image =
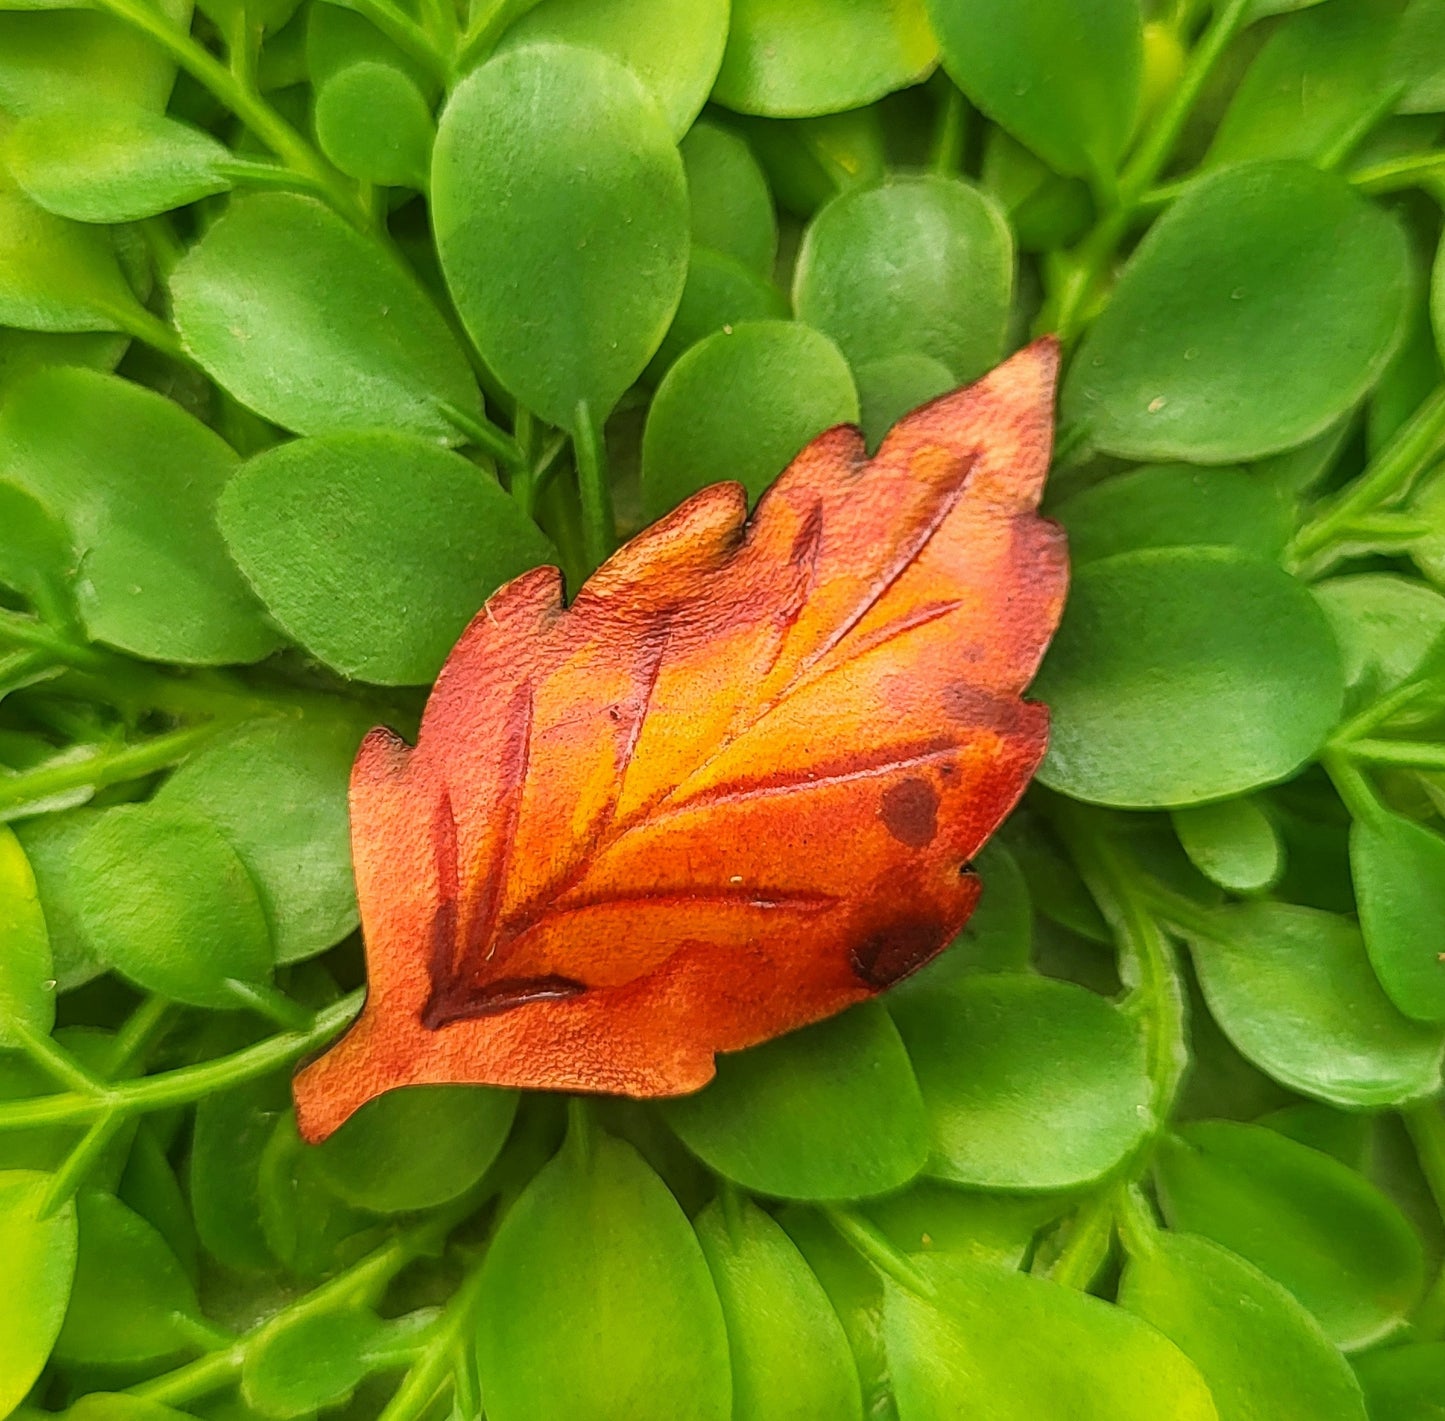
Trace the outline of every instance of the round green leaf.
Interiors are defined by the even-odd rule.
[[[23,595],[42,619],[64,626],[74,624],[74,612],[69,588],[75,577],[77,559],[64,527],[37,499],[14,483],[0,482],[0,525],[7,531],[0,545],[0,583]],[[0,395],[0,404],[9,396]]]
[[[657,105],[630,71],[604,54],[550,43],[497,56],[456,87],[442,116],[433,161],[433,218],[440,261],[458,310],[487,364],[518,399],[548,421],[574,431],[581,427],[580,405],[592,421],[604,419],[656,350],[678,305],[686,272],[688,223],[686,187],[681,160]]]
[[[899,1421],[936,1421],[943,1417],[986,1416],[992,1421],[1035,1421],[1060,1414],[1061,1402],[1072,1421],[1214,1421],[1218,1417],[1207,1386],[1189,1359],[1168,1339],[1126,1311],[1077,1290],[993,1264],[959,1256],[915,1256],[910,1260],[921,1282],[916,1292],[890,1279],[886,1282],[883,1321]]]
[[[347,799],[350,768],[366,724],[358,719],[309,715],[263,720],[190,757],[167,780],[152,801],[158,806],[210,820],[236,849],[253,878],[269,922],[279,964],[300,961],[330,947],[356,927],[357,911],[352,876]]]
[[[517,1101],[516,1093],[469,1086],[429,1086],[393,1091],[371,1100],[315,1150],[315,1165],[337,1196],[354,1206],[380,1213],[395,1213],[430,1208],[459,1196],[479,1180],[499,1153],[510,1128]]]
[[[1139,0],[1032,0],[1025,5],[1008,0],[926,0],[948,74],[982,111],[1061,173],[1083,176],[1111,174],[1135,126],[1142,78],[1142,24]]]
[[[827,337],[805,325],[784,321],[745,322],[701,340],[676,361],[659,387],[648,415],[642,447],[643,511],[651,521],[703,487],[722,480],[740,481],[754,501],[813,437],[836,424],[856,422],[859,410],[851,373],[841,353]]]
[[[1425,1022],[1445,1022],[1445,849],[1445,838],[1423,825],[1380,808],[1366,818],[1355,820],[1350,831],[1350,862],[1361,926],[1372,965],[1387,995],[1406,1016]]]
[[[1061,405],[1064,424],[1080,427],[1095,448],[1128,458],[1224,463],[1284,450],[1320,434],[1369,390],[1384,369],[1402,332],[1412,282],[1404,234],[1392,215],[1355,193],[1343,179],[1300,162],[1240,164],[1192,184],[1152,227],[1130,259],[1109,303],[1088,331],[1065,379]]]
[[[93,1189],[81,1192],[76,1203],[79,1242],[73,1292],[55,1347],[55,1356],[68,1364],[117,1365],[151,1361],[176,1354],[190,1343],[195,1333],[185,1324],[200,1316],[193,1284],[161,1235],[152,1225],[114,1196]]]
[[[1284,779],[1315,755],[1338,719],[1343,695],[1340,658],[1326,620],[1306,587],[1276,566],[1223,549],[1159,549],[1124,554],[1082,567],[1075,577],[1064,619],[1032,691],[1052,712],[1051,744],[1039,778],[1075,798],[1127,807],[1180,806],[1221,798]]]
[[[832,1421],[862,1421],[859,1378],[846,1335],[825,1291],[785,1232],[770,1216],[748,1201],[710,1204],[696,1219],[695,1227],[721,1301],[730,1348],[735,1416],[761,1421],[795,1421],[825,1417]]]
[[[259,985],[269,982],[273,959],[268,926],[255,886],[239,855],[216,827],[192,815],[141,805],[124,805],[99,814],[73,853],[71,880],[76,912],[104,960],[143,989],[192,1005],[222,1009],[239,1005],[233,983]]]
[[[1160,1197],[1171,1227],[1204,1235],[1239,1255],[1286,1288],[1315,1317],[1333,1342],[1347,1350],[1370,1345],[1399,1327],[1422,1290],[1424,1262],[1420,1242],[1399,1210],[1375,1187],[1336,1160],[1263,1127],[1216,1121],[1187,1126],[1179,1136],[1165,1138],[1155,1158]]]
[[[199,1278],[199,1242],[190,1207],[167,1155],[157,1119],[147,1118],[139,1121],[116,1190],[118,1197],[155,1227],[180,1262],[187,1276],[194,1282]]]
[[[233,155],[206,132],[143,108],[102,103],[82,97],[63,108],[45,111],[20,120],[5,139],[4,159],[17,183],[42,207],[60,216],[90,223],[133,222],[228,189],[230,182],[223,168]]]
[[[1138,468],[1105,480],[1064,501],[1053,513],[1068,531],[1070,560],[1075,567],[1123,552],[1162,547],[1229,547],[1268,560],[1279,560],[1294,529],[1291,506],[1275,487],[1238,469],[1163,465]]]
[[[215,525],[216,501],[237,460],[230,447],[178,405],[131,381],[82,369],[58,368],[37,372],[13,392],[0,411],[0,440],[8,475],[64,523],[79,557],[74,596],[89,636],[141,656],[195,665],[255,661],[276,648],[279,639],[229,558]]]
[[[52,1181],[50,1175],[29,1171],[0,1172],[0,1255],[5,1261],[6,1287],[0,1291],[0,1415],[10,1415],[24,1400],[46,1364],[65,1316],[76,1268],[77,1232],[75,1205],[69,1201],[43,1219],[39,1212]]]
[[[364,60],[342,67],[316,86],[314,120],[318,141],[326,155],[339,169],[358,180],[383,185],[426,189],[434,131],[430,104],[413,79],[400,67],[374,60]]]
[[[1378,1108],[1425,1096],[1439,1090],[1445,1031],[1411,1022],[1396,1009],[1375,980],[1359,931],[1345,919],[1313,909],[1271,902],[1218,909],[1209,915],[1209,934],[1191,933],[1189,939],[1200,983],[1214,1018],[1243,1055],[1291,1089],[1347,1107]]]
[[[1312,1317],[1285,1289],[1237,1256],[1202,1237],[1159,1232],[1141,1246],[1131,1245],[1118,1302],[1172,1340],[1196,1364],[1209,1386],[1222,1421],[1367,1421],[1363,1398],[1349,1366]]]
[[[938,50],[921,0],[733,0],[727,47],[712,95],[716,101],[740,112],[781,117],[828,114],[858,108],[924,77],[938,60]]]
[[[729,4],[723,0],[546,0],[529,8],[506,32],[497,48],[499,52],[541,42],[559,42],[601,52],[629,68],[653,96],[675,139],[681,137],[701,110],[720,68],[728,31]]]
[[[867,362],[854,368],[860,407],[860,422],[869,450],[876,449],[892,426],[908,413],[959,384],[951,370],[930,356],[905,353]]]
[[[241,1394],[247,1405],[270,1417],[289,1418],[313,1415],[318,1409],[343,1403],[371,1368],[370,1351],[384,1330],[376,1315],[356,1309],[311,1314],[263,1333],[254,1346],[247,1349],[241,1375]]]
[[[1070,1195],[1014,1195],[968,1189],[929,1179],[918,1179],[898,1193],[865,1204],[866,1215],[895,1246],[910,1253],[963,1254],[1014,1269],[1021,1266],[1038,1231],[1070,1208]]]
[[[1355,1369],[1369,1403],[1371,1417],[1381,1421],[1439,1421],[1445,1413],[1445,1342],[1411,1344],[1372,1352],[1355,1360]]]
[[[318,200],[288,193],[256,193],[237,198],[176,267],[170,279],[175,318],[190,351],[216,382],[260,415],[299,433],[313,434],[386,425],[436,440],[455,441],[457,434],[443,406],[474,414],[479,398],[465,357],[441,315],[409,272],[378,243],[358,232]]]
[[[73,852],[100,812],[92,809],[78,809],[67,812],[44,814],[18,822],[12,827],[32,868],[48,931],[53,971],[59,991],[68,991],[92,979],[104,969],[97,944],[88,935],[73,879]]]
[[[557,557],[549,542],[489,475],[459,456],[409,434],[377,431],[298,440],[266,451],[249,461],[224,490],[218,511],[221,531],[235,559],[278,623],[300,644],[344,675],[381,684],[430,684],[461,631],[493,591],[516,575]]]
[[[700,1246],[684,1214],[666,1187],[630,1146],[612,1138],[574,1129],[560,1153],[539,1172],[504,1216],[483,1263],[477,1360],[489,1421],[533,1421],[540,1416],[596,1421],[623,1416],[633,1421],[728,1421],[732,1414],[728,1344],[722,1310]]]
[[[880,1004],[865,1003],[837,1016],[745,1051],[718,1058],[716,1079],[697,1094],[663,1103],[664,1116],[686,1145],[714,1170],[754,1191],[784,1198],[842,1200],[887,1192],[907,1182],[922,1169],[928,1154],[928,1125],[917,1083],[897,1031]]]
[[[22,1046],[28,1036],[48,1037],[55,1021],[55,984],[49,937],[32,868],[19,841],[10,829],[0,825],[0,1048]]]
[[[1139,1025],[1099,995],[1067,982],[1010,974],[967,978],[942,991],[898,1001],[892,1008],[918,1077],[933,1134],[930,1175],[984,1188],[1032,1190],[1061,1188],[1101,1178],[1139,1143],[1149,1126],[1151,1092]]]
[[[694,246],[728,254],[766,279],[771,275],[778,247],[777,220],[767,179],[746,141],[728,128],[714,122],[700,121],[686,134],[680,145],[687,183],[691,234]]]
[[[337,3],[317,3],[308,7],[305,19],[304,67],[297,65],[317,89],[344,68],[359,62],[374,62],[388,64],[407,73],[427,96],[436,96],[438,86],[435,65],[425,63],[416,55],[400,48],[357,9]],[[420,20],[418,0],[398,0],[397,8],[414,20]]]
[[[975,379],[996,364],[1002,356],[1012,297],[1014,254],[1008,223],[994,200],[962,180],[934,174],[894,177],[877,186],[847,190],[818,212],[806,231],[795,271],[793,295],[798,316],[833,338],[854,367],[899,354],[925,354],[948,368],[960,383]]]
[[[1284,870],[1284,848],[1277,826],[1257,797],[1243,797],[1173,810],[1171,817],[1178,839],[1192,863],[1211,881],[1228,890],[1242,894],[1257,893],[1271,887]]]
[[[1315,586],[1314,593],[1328,618],[1342,654],[1346,685],[1373,697],[1390,690],[1416,674],[1435,645],[1445,637],[1445,595],[1415,580],[1389,573],[1364,573],[1331,578]]]

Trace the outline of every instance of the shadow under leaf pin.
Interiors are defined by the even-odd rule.
[[[980,895],[968,863],[1021,795],[1047,748],[1047,710],[1022,698],[1061,615],[1068,575],[1063,532],[1036,512],[1050,457],[1057,344],[1042,339],[976,382],[901,419],[870,460],[855,427],[829,429],[801,452],[748,517],[744,489],[730,482],[706,488],[619,550],[564,607],[559,571],[541,567],[503,586],[470,623],[438,676],[413,749],[383,728],[364,740],[351,775],[352,842],[370,980],[365,1010],[346,1036],[294,1082],[301,1132],[322,1140],[372,1097],[399,1086],[442,1082],[665,1097],[695,1091],[712,1078],[715,1058],[831,1015],[886,988],[928,961],[958,933]]]

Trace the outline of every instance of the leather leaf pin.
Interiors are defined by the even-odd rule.
[[[1063,532],[1035,513],[1050,456],[1056,344],[1043,340],[973,384],[903,418],[869,460],[856,428],[836,427],[811,442],[748,516],[744,490],[726,482],[703,490],[613,555],[564,609],[559,571],[540,567],[498,590],[468,627],[438,676],[413,750],[384,728],[367,735],[351,774],[352,843],[369,970],[368,1002],[351,1031],[294,1083],[302,1134],[319,1141],[376,1094],[404,1085],[446,1082],[659,1096],[693,1092],[712,1077],[714,1052],[740,1049],[827,1016],[884,989],[934,956],[961,929],[981,891],[968,863],[1022,793],[1046,749],[1047,710],[1021,699],[1061,614],[1068,572]]]

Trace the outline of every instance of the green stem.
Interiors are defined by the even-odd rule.
[[[612,552],[617,544],[611,490],[608,478],[605,446],[601,430],[585,401],[578,404],[573,440],[583,517],[584,545],[590,572],[598,567]]]
[[[1445,385],[1436,389],[1370,462],[1364,472],[1325,504],[1297,534],[1288,552],[1297,566],[1326,551],[1341,537],[1352,522],[1381,503],[1402,493],[1445,447]],[[1328,561],[1314,572],[1324,571]]]
[[[1350,759],[1371,764],[1393,765],[1407,768],[1445,770],[1445,743],[1384,740],[1367,738],[1352,741],[1338,748]]]
[[[897,1248],[875,1227],[851,1211],[835,1207],[822,1207],[821,1211],[836,1231],[863,1257],[880,1272],[916,1296],[930,1297],[935,1291],[930,1280],[920,1273],[909,1257]]]
[[[171,359],[198,372],[201,368],[182,344],[179,336],[170,325],[138,303],[131,307],[117,307],[108,312],[123,333],[141,341]]]
[[[365,17],[399,49],[413,59],[445,88],[450,77],[448,63],[432,42],[426,31],[409,16],[385,0],[347,0],[348,7]]]
[[[511,470],[525,467],[525,459],[521,448],[512,436],[484,416],[471,414],[448,402],[438,402],[438,410],[457,430],[485,452],[495,457]]]
[[[54,1173],[38,1208],[40,1218],[48,1218],[65,1205],[84,1182],[127,1120],[113,1111],[93,1121],[77,1144],[69,1153],[60,1168]]]
[[[227,978],[224,985],[235,995],[239,1004],[265,1017],[284,1030],[303,1033],[309,1030],[315,1019],[315,1014],[286,995],[272,984]]]
[[[11,1023],[11,1029],[18,1036],[21,1047],[33,1063],[60,1085],[99,1098],[107,1093],[107,1082],[77,1061],[49,1035],[33,1031],[18,1023]]]
[[[422,1352],[380,1414],[378,1421],[411,1421],[422,1414],[442,1389],[455,1366],[459,1352],[468,1345],[474,1331],[481,1294],[481,1269],[479,1260],[452,1298]]]
[[[1349,175],[1349,181],[1363,192],[1372,195],[1380,195],[1406,189],[1432,180],[1445,179],[1445,154],[1432,152],[1398,158],[1357,170]]]
[[[1077,1209],[1071,1222],[1067,1240],[1045,1275],[1055,1282],[1080,1291],[1087,1289],[1101,1269],[1113,1238],[1116,1220],[1116,1200],[1114,1187],[1102,1187]]]
[[[1348,749],[1348,754],[1327,751],[1321,758],[1322,764],[1353,819],[1366,822],[1378,819],[1382,806],[1369,780],[1350,760],[1359,745],[1372,743],[1367,741],[1354,743]]]
[[[961,165],[967,132],[968,108],[964,96],[955,85],[949,82],[932,138],[928,165],[932,171],[946,175],[956,173]]]
[[[1330,172],[1342,165],[1375,126],[1393,112],[1406,87],[1405,82],[1401,81],[1378,92],[1369,110],[1361,114],[1316,160],[1319,167]]]
[[[1425,1177],[1441,1218],[1445,1223],[1445,1108],[1438,1099],[1422,1103],[1402,1111],[1401,1115],[1414,1144],[1421,1170]]]
[[[1425,695],[1436,689],[1439,682],[1439,667],[1431,667],[1427,674],[1413,676],[1363,708],[1338,728],[1331,739],[1331,747],[1348,755],[1355,743],[1367,736],[1369,732],[1384,724]]]
[[[319,1011],[310,1031],[279,1033],[242,1050],[220,1058],[105,1088],[101,1094],[74,1092],[0,1102],[0,1132],[54,1124],[87,1123],[114,1109],[126,1115],[140,1114],[191,1103],[211,1093],[222,1091],[286,1066],[328,1043],[359,1011],[365,992],[359,988]]]

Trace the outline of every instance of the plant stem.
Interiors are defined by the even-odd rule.
[[[1367,195],[1380,195],[1412,187],[1427,181],[1445,178],[1445,155],[1437,151],[1393,159],[1351,172],[1349,181]]]
[[[1106,1186],[1099,1189],[1075,1211],[1067,1240],[1045,1275],[1056,1283],[1081,1291],[1087,1289],[1099,1272],[1107,1255],[1114,1233],[1116,1218],[1116,1202],[1114,1188]]]
[[[438,50],[425,30],[403,11],[384,0],[347,0],[348,6],[367,19],[400,50],[418,62],[435,79],[445,88],[450,76],[448,62]]]
[[[440,402],[438,408],[445,418],[459,431],[485,452],[497,458],[511,470],[524,468],[526,462],[521,448],[512,436],[484,416],[471,414],[447,402]]]
[[[99,1093],[63,1093],[20,1100],[0,1101],[0,1132],[53,1124],[86,1123],[115,1109],[125,1115],[146,1113],[195,1102],[202,1097],[268,1074],[327,1044],[358,1012],[366,991],[360,987],[317,1012],[312,1028],[306,1032],[282,1032],[235,1053],[209,1061],[105,1088]]]
[[[851,1211],[835,1207],[824,1207],[820,1210],[838,1233],[861,1255],[880,1272],[916,1296],[930,1297],[935,1291],[930,1280],[921,1274],[906,1254],[899,1250],[878,1229]]]
[[[1394,765],[1408,768],[1445,770],[1445,743],[1365,738],[1351,741],[1339,748],[1350,759],[1373,764]]]
[[[616,544],[615,522],[602,433],[585,400],[578,405],[573,439],[583,517],[584,545],[590,574],[610,555]]]
[[[479,1260],[452,1298],[422,1352],[380,1414],[378,1421],[410,1421],[424,1412],[434,1397],[440,1392],[456,1363],[458,1353],[467,1343],[474,1327],[481,1294],[481,1268]]]
[[[933,172],[945,175],[955,174],[961,166],[968,125],[968,108],[964,96],[950,80],[942,103],[931,143],[928,165]]]

